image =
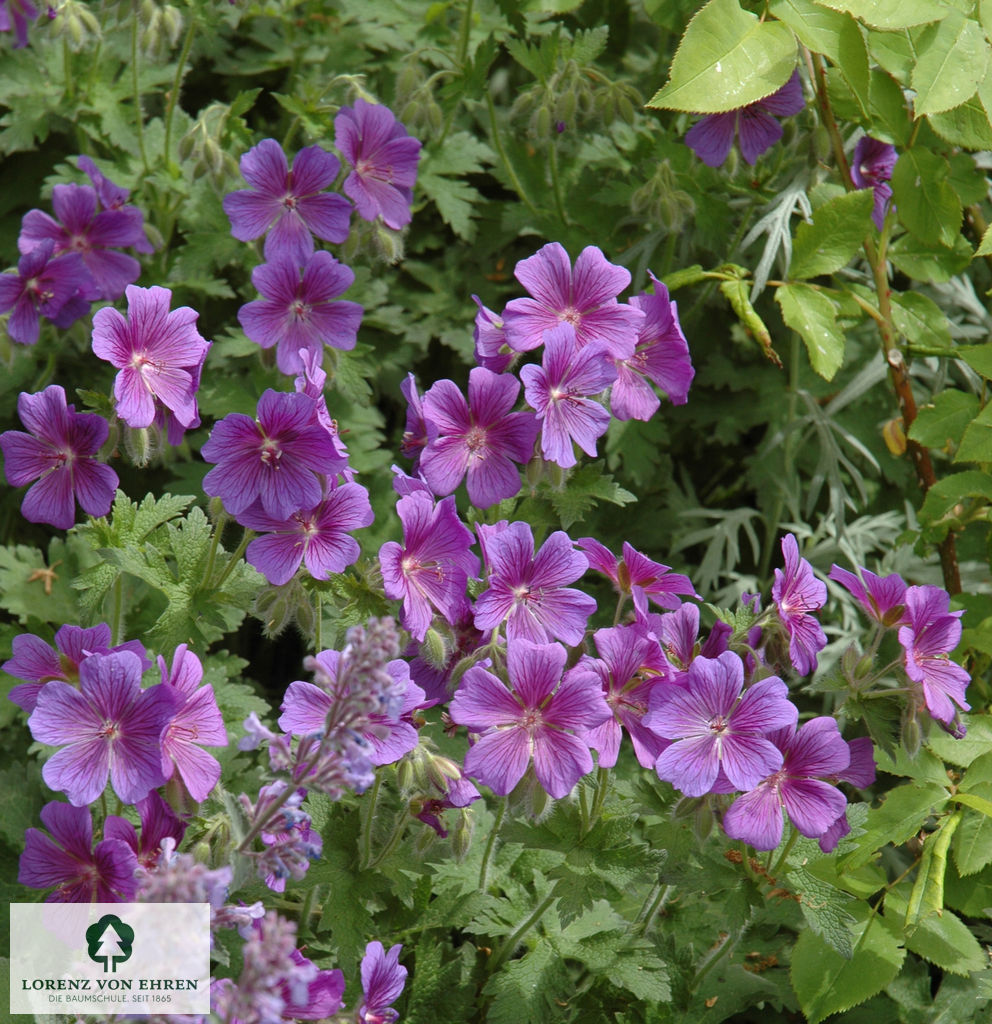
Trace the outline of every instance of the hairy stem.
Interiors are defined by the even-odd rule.
[[[189,23],[177,65],[172,88],[169,94],[165,118],[164,147],[164,160],[166,168],[171,168],[171,141],[175,110],[182,85],[186,62],[188,58],[192,44],[196,26],[195,15],[191,13],[189,19]]]
[[[496,840],[505,816],[507,805],[506,797],[502,797],[495,821],[490,831],[480,869],[478,889],[484,893],[487,887],[489,866],[495,846]]]

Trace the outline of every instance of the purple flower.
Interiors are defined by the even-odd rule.
[[[318,420],[331,438],[338,456],[343,460],[348,459],[348,450],[340,436],[336,422],[330,416],[324,394],[324,386],[327,376],[321,365],[323,352],[317,354],[305,348],[300,354],[303,365],[301,373],[294,379],[294,386],[297,393],[305,394],[315,402]],[[347,482],[353,482],[354,471],[346,465],[338,471]]]
[[[48,238],[55,243],[55,254],[76,253],[80,255],[89,276],[83,288],[83,297],[90,301],[104,299],[115,302],[124,293],[125,287],[140,275],[140,264],[132,257],[110,249],[135,245],[138,235],[131,215],[122,210],[97,210],[97,193],[90,185],[61,184],[54,187],[52,202],[58,220],[39,210],[30,210],[23,219],[17,248],[23,253],[28,253]]]
[[[607,576],[613,583],[619,594],[631,594],[638,618],[643,618],[648,612],[648,600],[652,601],[659,606],[671,610],[677,609],[682,605],[675,594],[684,594],[699,599],[690,580],[684,575],[670,572],[670,567],[653,561],[637,551],[627,542],[623,543],[623,557],[619,560],[601,543],[592,538],[580,538],[576,544],[585,552],[591,568]]]
[[[963,710],[969,710],[970,706],[965,699],[965,691],[970,681],[969,673],[949,659],[949,654],[960,641],[962,629],[959,619],[963,612],[950,612],[948,592],[933,586],[910,586],[905,593],[905,625],[898,630],[898,639],[904,650],[905,668],[908,678],[920,687],[926,708],[935,720],[945,725],[952,725],[958,715],[954,705]]]
[[[581,577],[588,568],[586,555],[574,550],[573,541],[562,531],[553,532],[535,555],[531,526],[524,522],[513,522],[499,533],[490,535],[485,546],[490,567],[487,590],[476,600],[474,621],[477,628],[484,631],[497,630],[505,620],[508,642],[523,638],[535,643],[547,643],[554,637],[569,645],[576,645],[583,639],[588,618],[597,609],[595,600],[582,592],[565,586]]]
[[[412,470],[417,473],[423,449],[429,441],[429,429],[424,417],[422,402],[414,375],[409,372],[399,388],[407,402],[404,432],[400,447],[401,454],[413,461]]]
[[[217,423],[201,452],[204,460],[217,464],[205,476],[203,486],[208,495],[221,497],[227,511],[235,517],[259,499],[266,514],[283,521],[297,511],[316,507],[324,497],[320,475],[333,475],[341,469],[344,461],[338,453],[335,443],[319,420],[315,402],[303,393],[288,394],[265,390],[258,403],[257,421],[244,414],[232,413]]]
[[[789,533],[783,539],[781,545],[785,563],[784,571],[775,569],[772,596],[779,618],[789,637],[789,656],[794,669],[802,675],[807,675],[816,669],[817,662],[816,655],[827,643],[826,637],[814,614],[826,602],[826,585],[816,578],[809,563],[800,557],[795,536]]]
[[[128,285],[126,292],[128,307],[127,319],[112,307],[104,307],[94,314],[92,346],[95,354],[119,369],[114,388],[118,416],[132,428],[144,428],[152,425],[156,414],[156,401],[170,411],[183,428],[191,427],[198,419],[193,372],[203,365],[210,345],[196,331],[195,323],[199,314],[187,306],[170,312],[171,290],[159,287],[143,288]]]
[[[636,348],[632,356],[616,361],[618,376],[611,392],[611,411],[618,420],[636,419],[649,421],[661,404],[649,381],[661,388],[674,405],[685,404],[694,373],[689,354],[688,345],[679,322],[676,302],[670,300],[666,286],[649,272],[654,288],[654,294],[643,293],[631,298],[631,305],[646,315],[638,331]]]
[[[93,160],[84,155],[77,158],[77,167],[88,176],[96,192],[99,203],[105,210],[121,210],[129,216],[134,226],[133,240],[129,243],[136,251],[147,254],[154,253],[154,248],[148,240],[144,227],[144,218],[140,209],[131,205],[125,205],[130,195],[130,191],[107,178],[97,167]]]
[[[177,845],[182,840],[186,830],[186,825],[156,791],[152,790],[146,797],[136,803],[140,824],[140,837],[133,824],[128,819],[110,814],[104,824],[104,838],[121,840],[135,852],[139,866],[152,871],[158,864],[164,847]]]
[[[655,766],[659,777],[670,782],[688,796],[701,796],[710,791],[721,768],[734,788],[749,791],[782,766],[783,754],[765,735],[775,730],[796,725],[798,711],[788,700],[788,688],[779,678],[772,676],[755,683],[742,693],[744,673],[742,660],[733,652],[726,652],[715,659],[696,657],[690,664],[685,689],[671,688],[643,719],[644,724],[663,738],[675,741],[660,754]]]
[[[40,816],[50,835],[31,827],[25,832],[25,848],[20,859],[18,883],[35,888],[58,887],[45,898],[47,902],[125,902],[134,898],[137,887],[135,876],[138,863],[135,853],[126,843],[114,838],[104,838],[94,849],[91,813],[88,807],[77,807],[59,802],[49,802],[41,809]]]
[[[420,459],[420,472],[435,494],[446,495],[456,489],[466,475],[469,498],[476,508],[487,508],[501,500],[515,496],[520,491],[520,476],[516,463],[525,463],[531,458],[538,429],[538,422],[530,412],[511,412],[520,388],[519,381],[511,375],[500,375],[482,367],[471,369],[468,387],[469,403],[451,380],[438,380],[423,397],[423,415],[430,428],[430,437]]]
[[[286,584],[294,575],[303,562],[312,578],[323,580],[353,564],[360,555],[360,545],[348,534],[353,530],[370,525],[374,519],[366,488],[354,483],[349,483],[332,489],[324,500],[313,508],[301,510],[284,519],[267,515],[259,502],[239,514],[239,522],[247,528],[266,533],[250,542],[246,552],[247,560],[274,585]]]
[[[533,298],[514,299],[504,308],[503,319],[507,344],[516,351],[531,350],[543,343],[545,332],[565,322],[575,329],[576,343],[580,349],[593,341],[602,341],[614,359],[627,359],[633,354],[639,327],[645,314],[631,305],[617,303],[616,296],[630,284],[631,276],[625,268],[609,263],[598,247],[588,246],[579,254],[573,271],[567,252],[559,243],[549,243],[532,256],[516,264],[515,276]]]
[[[357,1019],[360,1024],[390,1024],[398,1019],[398,1012],[390,1006],[402,993],[408,972],[406,968],[399,964],[400,944],[393,945],[386,954],[380,941],[371,941],[367,945],[361,964],[361,976],[363,991],[363,1002],[358,1011]]]
[[[359,304],[348,301],[335,301],[354,281],[354,273],[326,251],[318,251],[308,257],[301,271],[296,260],[284,257],[256,267],[252,273],[252,283],[264,298],[240,307],[238,318],[247,336],[265,349],[277,346],[277,366],[286,374],[298,373],[302,368],[302,351],[307,350],[321,358],[324,343],[341,350],[354,349],[363,310]]]
[[[231,222],[231,235],[242,241],[252,241],[269,231],[263,248],[266,261],[283,259],[301,266],[315,249],[311,233],[324,240],[340,244],[349,236],[350,204],[342,196],[323,192],[337,177],[340,165],[336,157],[318,146],[310,146],[299,151],[290,170],[283,150],[275,140],[265,139],[242,156],[240,163],[242,175],[252,188],[231,193],[224,197],[223,207]]]
[[[424,639],[435,609],[451,623],[458,621],[467,607],[466,589],[468,578],[478,576],[479,560],[470,550],[473,539],[471,532],[459,521],[453,497],[448,497],[435,504],[426,493],[412,493],[398,500],[396,510],[403,526],[403,544],[392,541],[383,544],[379,553],[385,592],[390,599],[402,599],[401,623],[417,641]]]
[[[411,221],[412,187],[415,183],[421,143],[411,136],[388,108],[358,98],[353,108],[343,107],[335,117],[335,144],[353,169],[344,182],[343,190],[354,202],[359,215],[368,222],[380,215],[388,227],[397,231]]]
[[[22,48],[26,46],[28,41],[28,24],[38,17],[38,11],[29,0],[0,0],[0,32],[11,31],[12,27],[15,34],[14,48]]]
[[[60,529],[70,529],[75,523],[75,501],[91,516],[105,516],[110,510],[118,482],[118,474],[95,458],[109,434],[107,422],[96,414],[76,413],[73,405],[67,405],[63,387],[52,384],[43,391],[33,395],[22,392],[17,403],[20,419],[29,432],[7,431],[0,435],[0,447],[4,452],[6,478],[14,488],[38,480],[27,492],[21,506],[22,515],[31,522],[47,523]]]
[[[859,568],[860,577],[833,564],[827,578],[837,581],[854,596],[873,620],[885,626],[894,626],[902,620],[904,611],[904,600],[907,586],[900,575],[895,573],[880,577],[863,568]]]
[[[59,680],[48,683],[38,696],[37,706],[27,722],[36,741],[62,747],[44,765],[42,775],[49,788],[66,792],[71,803],[80,807],[97,799],[104,790],[109,776],[117,796],[125,803],[134,803],[166,780],[161,765],[161,736],[175,709],[175,698],[165,686],[141,690],[141,661],[133,652],[123,651],[105,655],[92,654],[80,666],[80,691]]]
[[[161,769],[167,781],[177,774],[188,792],[197,803],[203,802],[219,780],[221,770],[218,761],[200,746],[227,746],[228,738],[212,685],[201,686],[203,670],[199,659],[183,644],[176,647],[170,672],[163,657],[159,655],[158,662],[163,684],[173,697],[176,710],[162,735],[161,744]]]
[[[489,786],[496,795],[508,794],[522,779],[533,757],[535,773],[541,786],[554,798],[563,798],[594,765],[584,733],[612,717],[596,673],[582,672],[562,674],[568,654],[560,644],[533,644],[526,640],[515,640],[507,647],[507,672],[513,688],[512,693],[498,677],[478,666],[471,667],[465,674],[449,708],[452,720],[482,734],[467,752],[464,770]]]
[[[0,667],[9,674],[27,682],[10,690],[8,697],[26,712],[31,713],[36,706],[38,693],[47,682],[54,680],[76,683],[79,678],[79,665],[92,654],[105,654],[128,649],[141,659],[143,671],[152,665],[146,657],[143,645],[138,641],[130,641],[111,648],[111,629],[105,623],[89,628],[65,625],[55,633],[54,648],[33,634],[20,634],[12,640],[13,657]]]
[[[841,774],[849,765],[850,751],[832,717],[823,716],[809,720],[797,731],[791,727],[777,731],[768,737],[782,752],[783,762],[780,768],[734,802],[724,817],[723,826],[728,836],[746,841],[757,850],[775,849],[781,840],[783,831],[782,806],[799,833],[809,838],[818,838],[824,835],[845,811],[847,801],[842,793],[823,779]]]
[[[885,216],[892,196],[892,190],[889,184],[897,159],[896,151],[893,145],[882,142],[866,135],[859,139],[854,152],[850,169],[852,181],[858,189],[872,188],[874,200],[872,218],[879,231],[883,228]]]
[[[281,993],[285,1003],[283,1013],[289,1020],[323,1020],[332,1016],[341,1008],[345,985],[344,974],[338,969],[317,969],[297,948],[289,955],[305,977],[317,972],[307,983],[306,996],[305,1001],[296,998],[300,993],[285,979],[281,984]]]
[[[503,373],[513,360],[515,354],[506,343],[504,324],[501,317],[483,305],[477,295],[471,296],[479,308],[475,318],[474,339],[474,358],[478,364],[496,373]]]
[[[541,424],[541,450],[543,458],[568,469],[576,464],[573,441],[590,457],[596,456],[596,441],[609,427],[610,414],[604,407],[586,396],[599,394],[616,379],[616,370],[603,343],[594,341],[579,350],[574,329],[568,322],[544,332],[545,349],[541,366],[529,364],[521,368],[520,374],[525,386],[525,400],[536,412]]]
[[[597,630],[594,634],[599,660],[584,656],[566,676],[583,672],[593,674],[602,687],[606,701],[612,712],[612,718],[581,735],[598,754],[599,767],[614,767],[617,762],[623,726],[630,736],[638,762],[645,768],[652,768],[667,742],[642,724],[642,719],[648,710],[650,693],[660,684],[665,686],[665,680],[650,667],[657,659],[658,645],[637,632],[633,626]]]
[[[34,345],[39,337],[41,315],[61,327],[66,327],[88,310],[90,304],[76,295],[88,282],[88,275],[78,255],[74,253],[52,258],[55,246],[53,240],[47,239],[19,259],[17,273],[0,274],[0,313],[12,310],[7,326],[7,332],[16,343]]]
[[[782,138],[783,130],[776,117],[792,116],[800,112],[805,104],[798,69],[781,88],[767,97],[738,109],[705,116],[686,133],[685,142],[705,164],[711,167],[720,167],[729,154],[735,135],[739,135],[740,154],[752,166],[760,156]]]

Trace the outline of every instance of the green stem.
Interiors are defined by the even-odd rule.
[[[674,886],[657,883],[642,907],[635,920],[635,928],[640,934],[649,931],[658,914],[664,907],[674,890]]]
[[[557,140],[553,139],[550,148],[550,158],[549,162],[554,198],[557,212],[562,225],[568,225],[569,221],[566,215],[562,197],[558,166],[557,147]]]
[[[307,891],[300,909],[300,916],[297,933],[298,940],[305,938],[309,931],[309,925],[317,895],[320,885],[315,885]]]
[[[487,90],[486,96],[493,143],[502,161],[505,170],[515,191],[528,208],[535,216],[539,216],[538,210],[526,193],[509,159],[501,139],[497,123],[496,111],[491,91]]]
[[[799,836],[799,832],[794,827],[786,844],[774,865],[769,871],[769,874],[773,879],[783,867]]]
[[[488,965],[488,971],[493,974],[499,969],[517,947],[525,934],[536,924],[537,924],[557,897],[552,893],[548,894],[544,899],[504,942],[494,954]]]
[[[406,829],[408,821],[408,816],[405,810],[399,815],[389,839],[372,861],[368,868],[372,869],[375,868],[387,858],[393,851],[399,843]]]
[[[213,534],[211,538],[207,562],[203,575],[203,581],[208,584],[213,574],[217,552],[222,534],[228,518],[227,513],[221,512],[216,521]]]
[[[164,148],[164,159],[166,168],[171,169],[171,140],[174,114],[182,84],[186,62],[192,45],[196,24],[195,17],[191,12],[189,20],[189,24],[178,61],[172,89],[169,95],[165,117]]]
[[[138,0],[133,0],[132,7],[131,42],[131,63],[133,98],[135,113],[135,123],[139,154],[146,173],[149,169],[143,129],[143,112],[139,79],[138,26]]]
[[[322,639],[322,597],[318,590],[315,594],[315,651],[318,653],[323,650]]]
[[[250,541],[254,535],[253,531],[245,529],[242,539],[237,548],[226,563],[220,576],[210,589],[219,590],[223,584],[239,562]]]
[[[493,825],[491,829],[480,868],[479,881],[478,887],[481,892],[485,892],[488,884],[488,871],[496,840],[505,816],[507,805],[507,798],[503,797]]]
[[[63,71],[65,83],[65,98],[67,102],[71,102],[75,97],[75,90],[72,66],[72,56],[70,48],[66,39],[63,39]]]
[[[619,624],[621,615],[628,598],[628,594],[625,592],[621,592],[619,596],[614,618],[613,622],[613,626],[617,626]]]
[[[112,643],[116,646],[124,643],[124,623],[125,619],[124,610],[123,577],[119,574],[114,584],[114,602],[112,620]]]
[[[456,62],[459,67],[463,66],[467,56],[470,34],[472,20],[474,12],[474,0],[467,0],[461,26],[456,55]]]
[[[610,780],[610,772],[605,768],[599,767],[597,777],[597,783],[588,819],[584,828],[584,833],[589,833],[601,815],[609,788]]]
[[[382,775],[377,773],[375,779],[369,800],[366,805],[367,813],[362,827],[361,840],[360,866],[363,870],[368,868],[372,861],[372,833],[379,794],[382,783]]]

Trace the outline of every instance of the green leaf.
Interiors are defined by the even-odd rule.
[[[975,874],[992,862],[992,817],[970,808],[962,820],[954,838],[953,851],[955,865],[959,875],[964,876]],[[968,795],[973,795],[992,802],[992,783],[985,782],[976,786]]]
[[[897,29],[934,22],[946,17],[950,12],[958,9],[958,5],[952,0],[818,0],[823,6],[837,10],[846,11],[873,27],[888,30]]]
[[[812,224],[801,222],[797,228],[789,271],[789,278],[806,279],[832,273],[847,265],[871,231],[871,214],[873,206],[873,195],[871,189],[860,189],[839,196],[825,203],[815,211]]]
[[[905,940],[908,949],[944,970],[964,976],[988,966],[988,959],[974,935],[954,912],[945,908],[941,914],[932,914],[924,920],[919,925]],[[908,906],[904,886],[899,886],[886,896],[885,909],[887,917],[905,915]]]
[[[961,235],[956,236],[953,249],[937,243],[924,243],[919,238],[907,233],[898,238],[889,246],[888,255],[894,265],[908,276],[917,280],[937,284],[946,282],[966,269],[972,257],[971,247]]]
[[[759,343],[765,356],[778,367],[782,365],[781,360],[773,346],[770,332],[750,301],[748,283],[742,276],[736,276],[731,280],[725,280],[720,283],[720,291],[726,297],[734,311],[747,329]]]
[[[606,501],[616,505],[623,506],[637,500],[636,496],[616,483],[611,475],[603,472],[604,461],[600,460],[581,467],[569,477],[563,491],[549,490],[548,496],[561,521],[562,528],[566,530],[585,517],[585,513],[601,501]]]
[[[737,109],[762,99],[783,86],[792,74],[796,61],[796,43],[792,32],[786,25],[772,21],[760,21],[756,15],[743,11],[736,0],[710,0],[689,24],[671,66],[669,82],[652,97],[646,106],[700,113],[716,113]]]
[[[871,117],[871,136],[901,147],[905,145],[912,129],[912,122],[902,88],[889,74],[878,68],[873,68],[870,73],[869,92],[869,102]]]
[[[909,438],[926,447],[941,449],[958,444],[965,429],[977,412],[979,403],[976,395],[949,388],[937,395],[931,403],[921,407],[909,431]]]
[[[992,126],[985,108],[977,94],[962,104],[946,112],[929,115],[928,120],[930,125],[939,136],[953,145],[976,151],[992,149]]]
[[[892,318],[896,328],[910,343],[910,347],[917,345],[929,350],[938,347],[950,349],[952,342],[946,316],[937,304],[928,297],[915,292],[892,293]]]
[[[828,295],[805,284],[792,284],[778,287],[775,297],[781,309],[784,322],[803,337],[813,369],[826,380],[831,380],[843,362],[845,342],[844,335],[836,323],[838,308],[836,304]]]
[[[550,1019],[550,1010],[555,998],[565,993],[569,979],[564,964],[548,941],[540,941],[536,947],[521,958],[510,961],[486,983],[483,993],[494,999],[486,1017],[487,1024],[546,1024]]]
[[[670,292],[689,285],[695,284],[705,279],[707,273],[699,263],[677,270],[666,275],[662,280]]]
[[[962,104],[974,94],[976,85],[985,75],[989,60],[989,49],[982,30],[976,22],[968,18],[961,11],[952,11],[945,18],[922,35],[919,42],[919,58],[912,73],[911,84],[916,93],[914,107],[918,117],[947,111]]]
[[[969,766],[978,758],[992,749],[992,719],[984,715],[974,714],[963,714],[962,721],[968,732],[960,740],[940,730],[933,730],[926,744],[939,756],[949,763],[965,768]],[[938,481],[938,486],[946,480],[953,480],[957,477],[985,478],[985,486],[992,488],[992,482],[988,475],[974,471],[969,471]]]
[[[790,973],[793,986],[809,1024],[817,1024],[825,1018],[856,1006],[882,990],[899,972],[905,956],[898,932],[891,923],[862,904],[855,904],[855,911],[860,919],[855,926],[855,939],[850,960],[844,958],[811,929],[802,932],[794,948]]]
[[[984,378],[992,380],[992,344],[971,346],[959,346],[953,353],[954,357],[962,360]]]
[[[943,157],[926,149],[913,148],[902,153],[897,161],[891,181],[894,200],[901,221],[910,232],[926,243],[938,243],[953,246],[961,224],[962,209],[960,200],[948,181],[949,165]]]
[[[848,26],[858,27],[849,15],[825,8],[811,0],[772,0],[769,6],[770,13],[790,27],[803,45],[812,51],[823,54],[834,64],[838,64],[842,37]]]
[[[871,860],[876,851],[890,842],[897,846],[904,842],[918,831],[923,822],[932,814],[940,810],[950,798],[947,789],[935,783],[919,786],[906,784],[899,786],[887,792],[880,806],[869,811],[865,833],[856,839],[857,848],[843,859],[844,870],[864,864]]]
[[[983,463],[992,462],[992,403],[990,403],[974,418],[965,431],[953,460],[955,463],[968,461]]]
[[[963,817],[963,812],[959,809],[950,815],[941,818],[937,829],[926,838],[916,877],[909,898],[905,914],[905,926],[907,935],[912,934],[915,929],[932,914],[941,914],[944,906],[944,881],[947,864],[947,855],[951,841]]]
[[[968,498],[983,498],[992,502],[992,477],[977,470],[967,470],[944,477],[928,489],[924,502],[918,514],[921,525],[926,526],[936,525],[958,505]],[[957,741],[953,740],[948,744],[943,744],[942,737],[935,735],[930,743],[941,745],[934,748],[940,756],[947,758],[947,753]]]
[[[847,960],[853,956],[852,929],[857,920],[849,911],[849,905],[855,901],[853,897],[827,882],[815,877],[802,867],[788,874],[788,885],[800,898],[800,908],[809,926],[826,941],[831,948]]]

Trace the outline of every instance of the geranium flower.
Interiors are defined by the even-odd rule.
[[[873,620],[885,626],[893,626],[901,621],[904,611],[904,601],[907,585],[899,574],[895,573],[880,577],[864,568],[859,568],[860,577],[834,564],[827,578],[834,580],[844,586],[861,605]]]
[[[353,564],[361,554],[359,544],[349,534],[354,530],[371,525],[374,519],[366,488],[354,483],[348,483],[330,490],[325,499],[313,508],[301,510],[284,519],[271,516],[257,503],[239,514],[239,522],[246,527],[266,534],[251,541],[246,551],[246,559],[274,585],[284,585],[294,576],[302,562],[313,579],[324,580]]]
[[[25,847],[20,859],[18,878],[20,884],[40,889],[56,887],[46,898],[46,902],[106,903],[131,901],[137,890],[135,872],[139,864],[134,850],[126,843],[117,838],[105,838],[94,847],[90,808],[52,801],[46,804],[40,812],[41,820],[50,835],[32,827],[25,832]]]
[[[535,643],[547,643],[553,638],[575,646],[583,639],[588,618],[597,609],[595,600],[582,592],[565,586],[581,577],[588,568],[587,557],[574,549],[573,541],[562,531],[553,532],[536,553],[531,526],[524,522],[513,522],[500,532],[489,534],[485,547],[490,569],[488,588],[476,601],[474,620],[477,628],[484,631],[497,630],[505,620],[507,640],[511,643],[522,638]]]
[[[643,723],[664,739],[674,741],[657,758],[655,768],[660,778],[670,782],[688,796],[702,796],[711,790],[721,769],[733,787],[749,791],[782,766],[783,755],[766,734],[795,725],[798,715],[796,707],[788,701],[788,688],[778,677],[767,677],[743,691],[744,667],[739,656],[728,651],[713,659],[697,657],[692,661],[684,688],[670,688],[644,718]]]
[[[44,316],[60,327],[67,327],[89,309],[89,303],[77,294],[88,284],[89,276],[78,254],[70,253],[53,258],[55,244],[51,239],[47,239],[19,258],[17,272],[0,274],[0,313],[11,311],[6,328],[10,337],[19,344],[32,345],[36,343],[40,332],[40,317]]]
[[[277,346],[276,359],[280,371],[289,374],[301,372],[303,351],[308,351],[318,358],[322,357],[324,343],[341,350],[354,349],[363,312],[362,305],[337,298],[354,283],[354,272],[325,251],[318,251],[308,257],[301,271],[297,262],[288,258],[278,258],[256,267],[252,273],[252,283],[264,298],[242,305],[237,315],[247,337],[265,349]]]
[[[154,870],[159,863],[165,841],[169,840],[173,848],[182,841],[187,826],[156,791],[152,790],[147,796],[136,802],[135,807],[139,814],[140,834],[128,819],[110,814],[105,820],[103,834],[105,839],[117,839],[127,844],[134,852],[140,866],[148,870]]]
[[[27,722],[35,740],[63,748],[50,757],[41,770],[44,781],[51,789],[64,791],[74,806],[86,805],[100,797],[110,777],[115,793],[125,803],[134,803],[166,780],[161,767],[161,736],[175,709],[176,700],[167,686],[141,690],[141,661],[134,653],[123,651],[105,655],[91,655],[80,666],[80,691],[58,679],[47,684],[38,696],[37,706]]]
[[[764,98],[738,109],[705,116],[686,133],[685,142],[706,165],[718,168],[726,159],[737,135],[741,154],[752,166],[759,156],[781,139],[784,130],[775,117],[791,116],[800,112],[805,104],[801,81],[797,70],[781,88]]]
[[[398,230],[411,221],[412,187],[415,183],[421,143],[410,135],[388,107],[358,98],[352,108],[343,106],[335,118],[335,144],[353,169],[344,182],[343,189],[354,202],[359,215],[367,221],[374,221],[379,215],[390,229]]]
[[[472,296],[478,308],[476,316],[473,336],[474,340],[474,358],[478,364],[496,373],[503,373],[511,363],[515,354],[506,343],[505,326],[501,317],[483,305],[477,295]]]
[[[525,463],[531,458],[539,426],[532,413],[511,412],[520,389],[520,382],[511,375],[494,373],[482,367],[474,367],[469,374],[468,402],[451,380],[437,381],[423,397],[423,416],[431,434],[420,458],[420,472],[436,495],[446,495],[453,492],[467,475],[467,489],[472,504],[483,509],[515,495],[520,491],[520,474],[516,463]]]
[[[14,31],[15,35],[14,48],[24,48],[28,42],[28,25],[38,17],[38,11],[29,0],[0,0],[0,32]]]
[[[334,442],[318,419],[316,403],[308,395],[282,393],[268,389],[258,401],[257,421],[244,414],[231,413],[216,424],[207,443],[200,449],[203,459],[217,464],[204,476],[203,487],[208,496],[220,496],[229,514],[236,516],[258,500],[267,515],[284,521],[296,511],[315,508],[323,498],[322,476],[332,476],[340,470],[344,462]]]
[[[142,288],[128,285],[126,292],[128,307],[127,319],[112,307],[104,307],[94,314],[92,345],[95,354],[119,369],[114,388],[118,416],[131,427],[144,428],[152,425],[156,414],[156,400],[170,411],[183,428],[188,428],[198,419],[193,370],[202,366],[210,347],[194,327],[199,314],[188,306],[169,311],[172,291],[161,287]]]
[[[129,190],[113,182],[101,172],[90,157],[83,155],[77,158],[77,167],[88,176],[96,192],[99,203],[105,210],[121,210],[131,218],[134,228],[133,240],[130,244],[138,252],[152,254],[155,250],[145,234],[143,213],[137,206],[126,205],[130,194]]]
[[[7,431],[0,435],[0,447],[4,452],[6,478],[14,488],[38,480],[27,492],[21,506],[22,515],[31,522],[47,523],[60,529],[69,529],[74,525],[76,501],[91,516],[105,516],[110,510],[118,482],[117,473],[95,458],[110,432],[107,422],[99,415],[75,412],[74,405],[67,405],[64,389],[58,385],[51,385],[34,396],[21,392],[17,405],[19,417],[30,433]]]
[[[886,213],[892,196],[892,190],[889,184],[897,159],[897,154],[894,146],[865,135],[857,142],[851,163],[850,170],[852,181],[858,189],[873,188],[873,206],[872,219],[879,231],[882,230]]]
[[[851,751],[841,736],[835,718],[823,716],[806,721],[798,731],[789,726],[767,736],[783,753],[783,765],[752,789],[738,798],[724,815],[723,826],[728,836],[745,841],[758,850],[774,850],[781,841],[783,830],[783,807],[799,833],[809,838],[821,838],[845,812],[847,800],[839,790],[823,779],[841,775],[849,765]]]
[[[827,643],[826,637],[814,614],[825,603],[827,594],[825,584],[816,578],[809,563],[800,557],[795,536],[789,533],[782,539],[781,546],[785,562],[784,571],[775,569],[772,597],[779,618],[789,637],[789,656],[794,669],[802,675],[807,675],[816,669],[817,662],[816,655]]]
[[[602,405],[588,397],[602,393],[616,378],[617,371],[603,342],[592,342],[578,349],[574,327],[564,323],[547,331],[544,336],[545,348],[541,366],[529,364],[521,368],[520,374],[525,386],[525,401],[536,410],[541,427],[541,450],[543,458],[567,469],[577,464],[573,442],[591,457],[595,457],[597,439],[605,433],[610,423],[610,414]]]
[[[613,358],[624,359],[633,355],[638,329],[645,314],[632,306],[617,302],[616,296],[630,284],[631,275],[625,268],[609,263],[599,248],[588,245],[578,256],[573,270],[566,250],[557,242],[545,245],[534,255],[517,263],[514,275],[533,297],[512,300],[504,309],[503,320],[507,345],[518,352],[534,349],[543,343],[545,332],[565,322],[574,328],[577,347],[582,348],[594,340],[603,342]]]
[[[449,708],[452,720],[482,734],[465,755],[465,771],[485,784],[497,795],[506,795],[519,783],[533,758],[535,773],[541,786],[556,800],[568,795],[580,777],[592,770],[593,762],[584,733],[612,717],[596,674],[587,672],[571,673],[562,678],[567,656],[560,644],[533,644],[526,640],[516,640],[507,647],[507,672],[513,688],[511,692],[499,678],[477,665],[465,673]]]
[[[398,1019],[398,1012],[389,1005],[398,999],[403,990],[408,971],[398,962],[402,944],[393,945],[386,954],[380,941],[368,942],[361,964],[361,977],[363,992],[363,1001],[358,1011],[357,1019],[360,1024],[390,1024]]]
[[[395,508],[403,526],[403,543],[387,542],[380,548],[379,555],[386,597],[403,600],[400,617],[403,626],[418,642],[424,639],[435,609],[452,623],[459,620],[467,608],[466,586],[468,578],[478,576],[479,560],[470,550],[473,535],[458,518],[453,497],[446,497],[436,504],[427,493],[414,492],[399,499]]]
[[[242,241],[251,241],[268,232],[263,246],[266,261],[282,259],[302,265],[314,250],[312,233],[324,240],[336,243],[343,242],[349,235],[350,204],[341,196],[323,191],[336,180],[340,165],[336,157],[318,146],[306,147],[297,153],[290,171],[284,151],[274,139],[265,139],[242,156],[240,162],[241,174],[252,188],[233,192],[224,197],[223,207],[231,222],[231,235]]]

